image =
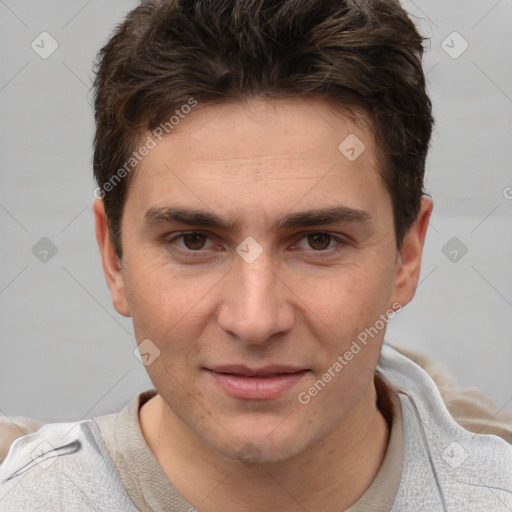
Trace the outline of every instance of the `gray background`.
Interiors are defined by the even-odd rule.
[[[1,257],[0,276],[0,309],[2,332],[0,363],[0,414],[30,416],[45,422],[75,420],[119,410],[138,392],[152,386],[143,367],[133,355],[135,344],[131,322],[115,313],[103,275],[94,233],[91,158],[93,127],[90,88],[93,58],[113,28],[137,2],[124,0],[0,0],[0,32],[2,59],[0,74],[0,106],[2,114],[0,192]],[[512,410],[512,345],[511,340],[512,288],[512,0],[421,0],[403,2],[424,35],[432,39],[424,62],[437,123],[428,165],[427,188],[436,203],[427,240],[420,286],[413,302],[394,319],[386,337],[397,345],[417,349],[443,363],[465,386],[478,386],[506,410]],[[30,46],[46,30],[60,45],[48,59],[42,59]],[[45,236],[59,249],[56,254],[42,263],[31,250]],[[464,53],[454,59],[464,46],[460,36],[470,45]],[[457,237],[453,246],[443,249],[452,237]],[[462,256],[462,243],[469,251]]]

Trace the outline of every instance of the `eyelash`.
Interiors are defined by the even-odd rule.
[[[180,253],[188,257],[202,257],[205,251],[202,249],[194,250],[178,248],[177,246],[172,247],[175,241],[182,238],[186,235],[201,235],[210,238],[207,234],[197,231],[189,231],[185,232],[182,232],[165,239],[165,245],[169,247],[172,251]],[[341,252],[348,243],[346,240],[324,231],[312,231],[304,234],[299,240],[299,242],[308,236],[318,234],[331,236],[331,242],[333,241],[337,242],[337,246],[333,248],[321,250],[315,250],[311,249],[309,252],[318,254],[313,257],[323,257],[323,255],[327,255],[327,256]]]

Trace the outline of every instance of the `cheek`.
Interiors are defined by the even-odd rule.
[[[166,264],[143,264],[141,257],[136,268],[126,265],[125,289],[129,304],[136,338],[139,343],[148,338],[162,351],[158,362],[164,362],[166,368],[174,368],[178,359],[182,367],[185,358],[194,363],[199,351],[198,344],[202,333],[210,319],[209,309],[219,277],[210,273],[200,274],[185,273]],[[151,374],[150,367],[147,371]]]
[[[154,339],[155,343],[162,338],[165,332],[171,331],[190,308],[189,304],[194,297],[189,297],[189,288],[182,288],[180,278],[159,265],[143,264],[142,260],[138,260],[136,265],[126,265],[125,286],[126,294],[132,316],[135,333],[138,340],[146,338]]]
[[[382,260],[373,259],[366,263],[362,261],[358,263],[340,267],[322,275],[317,274],[301,279],[297,294],[310,311],[309,315],[316,316],[320,322],[332,330],[331,334],[339,335],[344,337],[356,335],[362,329],[375,322],[377,318],[388,310],[388,306],[392,292],[393,281],[389,265],[385,265]]]

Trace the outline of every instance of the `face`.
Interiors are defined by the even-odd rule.
[[[401,255],[395,245],[391,199],[379,174],[374,138],[364,122],[355,123],[321,99],[268,101],[254,100],[197,107],[141,161],[127,194],[122,223],[123,269],[117,270],[109,237],[98,237],[114,305],[121,314],[132,317],[138,344],[149,339],[151,364],[146,367],[153,384],[168,408],[168,421],[181,425],[213,451],[234,458],[253,449],[262,460],[284,460],[308,449],[353,415],[371,387],[385,330],[384,316],[411,299],[417,281],[425,221],[406,237]],[[98,223],[105,222],[99,200],[95,206]],[[358,140],[364,143],[365,149],[355,160],[361,146],[353,145]]]

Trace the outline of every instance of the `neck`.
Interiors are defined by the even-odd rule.
[[[171,412],[158,394],[140,409],[140,422],[143,435],[167,477],[179,494],[197,509],[206,512],[233,510],[252,512],[263,510],[281,510],[285,511],[322,510],[326,512],[344,510],[354,504],[370,485],[377,474],[385,454],[389,437],[388,425],[376,403],[376,391],[373,383],[349,416],[327,435],[305,451],[290,459],[284,461],[247,466],[237,460],[228,459],[211,450]]]

